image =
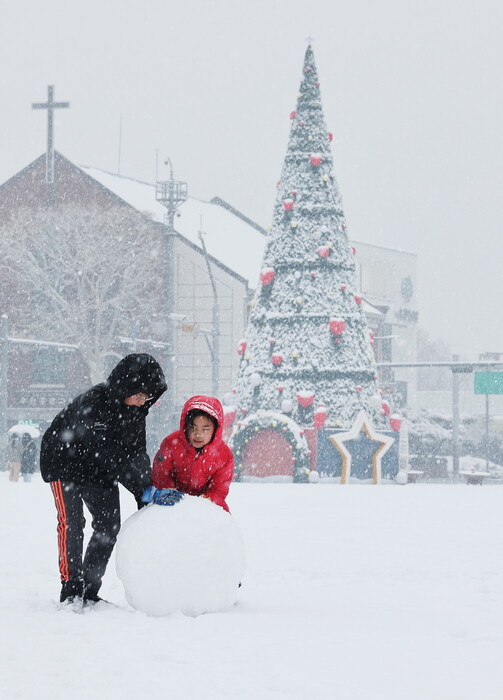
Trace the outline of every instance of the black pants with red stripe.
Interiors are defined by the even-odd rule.
[[[73,482],[61,481],[52,481],[51,486],[56,505],[58,518],[58,539],[59,565],[63,590],[69,591],[71,595],[82,595],[83,591],[96,595],[101,586],[103,577],[120,529],[120,512],[119,489],[117,485],[109,487],[77,484]],[[83,548],[85,520],[83,505],[87,507],[92,517],[91,523],[93,532],[83,557]]]

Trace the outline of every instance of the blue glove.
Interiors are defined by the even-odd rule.
[[[152,498],[153,503],[159,505],[168,506],[172,506],[179,502],[183,497],[185,495],[181,492],[174,489],[157,489]]]
[[[155,486],[150,486],[145,489],[140,499],[142,503],[148,503],[152,502],[154,494],[155,494],[157,490]]]

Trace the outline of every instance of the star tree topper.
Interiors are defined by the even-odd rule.
[[[341,480],[341,484],[345,484],[350,483],[352,460],[352,455],[344,443],[356,440],[363,429],[368,440],[376,443],[376,448],[371,457],[373,479],[373,483],[378,484],[381,482],[381,464],[382,458],[386,452],[390,449],[394,442],[394,438],[377,432],[366,412],[363,409],[358,415],[351,429],[347,432],[334,434],[328,437],[341,456],[342,461]]]

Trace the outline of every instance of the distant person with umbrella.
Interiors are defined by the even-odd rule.
[[[30,482],[36,467],[36,448],[35,443],[29,432],[24,432],[22,438],[22,444],[21,467],[20,469],[24,482]]]
[[[9,467],[9,481],[16,482],[18,481],[21,465],[21,460],[23,449],[21,438],[19,434],[13,431],[9,436],[7,452],[7,456]]]

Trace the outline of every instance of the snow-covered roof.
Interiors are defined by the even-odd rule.
[[[208,253],[248,281],[251,287],[255,287],[258,282],[266,240],[265,236],[253,222],[248,223],[235,213],[218,203],[201,200],[189,196],[187,200],[179,208],[180,216],[176,217],[174,225],[176,231],[200,248],[199,231],[203,230],[205,245]],[[79,166],[84,172],[139,211],[150,216],[154,221],[165,222],[166,208],[156,200],[156,190],[155,185],[87,166]]]
[[[362,309],[367,316],[381,317],[385,315],[382,311],[372,304],[363,298],[362,301]]]
[[[190,197],[178,208],[180,216],[176,216],[174,226],[176,231],[200,248],[199,230],[203,230],[205,245],[208,253],[247,281],[252,289],[258,284],[267,239],[257,224],[251,221],[247,222],[244,216],[216,197],[211,202]],[[87,174],[116,195],[139,211],[158,222],[165,222],[166,208],[156,200],[156,188],[154,184],[91,167],[78,166]],[[378,317],[384,314],[364,298],[363,309],[367,315]]]

